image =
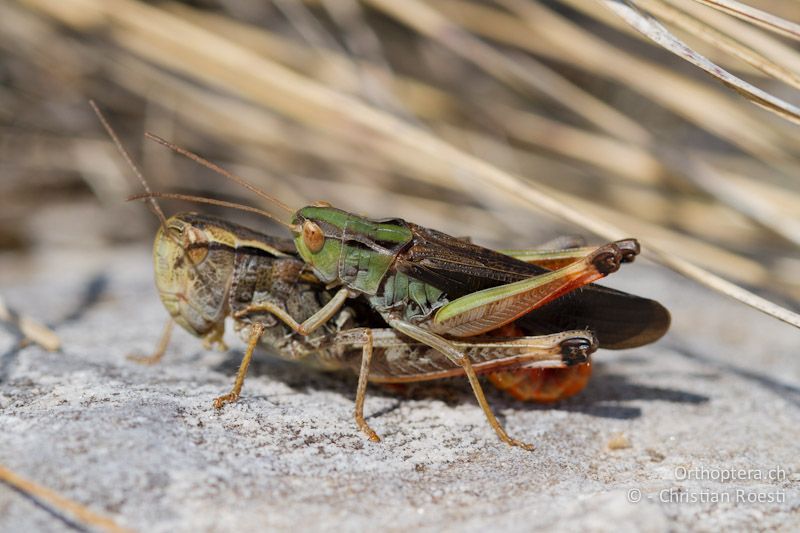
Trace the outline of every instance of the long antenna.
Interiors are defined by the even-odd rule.
[[[276,198],[266,193],[262,190],[240,177],[207,160],[199,155],[192,152],[149,132],[145,132],[145,137],[165,146],[178,153],[216,172],[233,181],[257,195],[275,204],[289,213],[294,213],[294,210]]]
[[[148,192],[128,197],[128,201],[147,199],[152,201],[156,198],[161,198],[186,201],[220,206],[258,214],[269,218],[293,231],[299,231],[297,226],[289,224],[278,219],[271,214],[263,210],[254,207],[227,201],[198,196],[174,193]]]
[[[116,146],[117,149],[126,161],[134,173],[138,178],[143,187],[148,194],[153,193],[143,175],[134,162],[109,123],[94,101],[89,99],[89,103],[104,128]],[[163,212],[157,202],[154,198],[150,198],[149,205],[151,209],[159,219],[165,232],[167,231],[166,222],[166,218]]]
[[[154,195],[143,175],[134,162],[111,126],[94,101],[90,99],[89,103],[106,131],[113,141],[116,147],[140,181],[143,187],[148,195]],[[187,259],[187,264],[190,264],[197,276],[205,282],[210,282],[210,280],[198,270],[193,260],[189,257],[185,248],[175,235],[168,229],[166,216],[155,199],[155,196],[150,196],[148,204],[149,208],[157,217],[160,221],[161,227],[165,236],[178,246],[182,251],[183,256]]]

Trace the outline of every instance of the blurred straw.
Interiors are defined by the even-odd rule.
[[[54,352],[59,350],[61,346],[61,341],[55,332],[26,315],[13,312],[6,304],[1,295],[0,297],[0,321],[4,322],[14,328],[19,330],[23,337],[23,342],[34,342],[46,350]]]
[[[472,36],[421,0],[406,0],[401,4],[388,0],[367,0],[367,3],[427,36],[438,41],[454,53],[474,63],[498,79],[514,87],[531,88],[548,96],[614,136],[630,140],[641,141],[650,135],[632,120],[574,85],[544,65],[529,58],[510,59]]]
[[[706,72],[757,105],[777,114],[787,120],[800,124],[800,108],[770,94],[733,75],[710,61],[689,47],[669,31],[655,19],[624,0],[598,0],[606,5],[632,26],[666,49],[688,61]]]
[[[719,16],[717,12],[700,5],[693,0],[669,0],[671,4],[678,6],[698,20],[730,35],[735,35],[738,40],[776,62],[796,72],[800,72],[800,52],[774,36],[766,33],[747,23],[724,16]]]
[[[800,75],[772,61],[763,55],[741,43],[729,35],[715,29],[683,11],[671,7],[666,3],[659,0],[635,0],[636,4],[640,5],[652,14],[657,16],[663,21],[670,22],[693,35],[741,59],[761,71],[796,88],[800,88]]]
[[[20,3],[105,44],[105,52],[85,55],[119,84],[149,100],[164,87],[172,94],[161,106],[173,107],[178,119],[206,137],[228,136],[244,156],[283,174],[295,174],[293,186],[270,180],[284,198],[319,192],[351,201],[356,191],[366,191],[376,209],[396,208],[429,219],[452,217],[457,230],[460,211],[487,227],[486,237],[510,227],[502,215],[464,203],[472,195],[516,213],[515,205],[534,206],[561,221],[577,224],[610,239],[642,234],[646,251],[669,267],[794,325],[800,325],[799,316],[687,262],[687,258],[766,290],[777,283],[797,295],[783,238],[797,244],[796,185],[791,179],[800,145],[794,125],[743,105],[742,100],[695,77],[691,69],[674,69],[651,44],[639,50],[608,42],[538,3],[503,0],[509,10],[455,0],[394,4],[380,0],[364,2],[412,31],[399,46],[366,28],[359,38],[343,38],[350,56],[326,40],[315,19],[319,3],[302,11],[307,45],[300,45],[274,31],[244,25],[225,17],[170,4],[169,11],[130,0],[25,0]],[[610,0],[661,41],[788,119],[798,112],[786,96],[760,91],[716,67],[680,43],[658,20],[669,23],[730,57],[725,66],[744,60],[763,69],[759,84],[773,76],[787,89],[797,86],[796,54],[786,47],[776,56],[781,45],[772,35],[738,32],[674,0],[640,0],[657,18]],[[441,90],[450,80],[414,68],[394,71],[388,58],[396,47],[406,57],[415,32],[445,47],[459,70],[473,64],[480,68],[463,92]],[[326,10],[346,37],[375,22],[375,13],[356,13],[351,6]],[[636,97],[610,103],[590,94],[585,79],[614,84]],[[637,122],[642,110],[671,125],[665,134]],[[322,165],[331,185],[301,175],[315,164]],[[525,70],[535,57],[549,61],[540,78]],[[423,195],[448,190],[452,201],[424,203]],[[560,102],[563,108],[541,105],[541,94]],[[420,192],[408,193],[396,180],[411,181]],[[517,49],[512,52],[481,40],[478,35]],[[712,245],[715,239],[751,257]],[[553,64],[565,67],[570,76],[556,75]],[[578,198],[577,183],[593,200]],[[783,272],[777,281],[771,262]],[[490,98],[474,97],[489,88]],[[689,127],[692,135],[672,134]],[[710,133],[695,143],[700,130]],[[615,209],[597,205],[601,198]]]
[[[763,27],[769,30],[791,38],[800,40],[800,25],[781,18],[734,0],[693,0],[699,3],[707,5],[741,19]]]
[[[51,507],[56,510],[57,514],[66,513],[75,518],[80,526],[110,533],[130,533],[131,530],[121,527],[112,520],[93,511],[81,504],[71,500],[52,490],[28,480],[0,464],[0,481],[37,501],[41,502],[47,507]]]
[[[685,75],[645,59],[608,41],[602,40],[544,5],[532,2],[515,2],[514,7],[519,9],[519,19],[509,16],[501,19],[504,24],[483,25],[482,21],[491,20],[492,10],[484,7],[472,9],[462,0],[447,0],[441,5],[450,6],[446,13],[478,32],[491,32],[491,37],[505,43],[520,47],[533,53],[559,61],[567,61],[591,73],[616,80],[624,86],[637,91],[702,128],[730,142],[764,161],[789,158],[783,146],[787,141],[780,135],[780,131],[761,123],[750,111],[736,104],[728,95],[711,89]]]
[[[610,138],[605,138],[560,124],[552,120],[537,116],[531,113],[505,107],[501,104],[489,105],[491,111],[510,133],[522,140],[535,143],[579,160],[583,159],[613,171],[619,175],[634,180],[660,180],[665,170],[657,161],[647,154],[637,153],[635,146],[627,146]],[[796,234],[793,228],[780,224],[776,224],[769,209],[755,198],[751,207],[750,196],[733,193],[719,196],[744,213],[754,218],[778,234],[796,242]],[[708,165],[681,163],[673,166],[679,169],[697,185],[707,191],[711,190],[708,184],[719,182],[713,168]],[[202,20],[202,16],[184,8],[177,10],[187,16]],[[331,62],[342,62],[340,58],[329,52],[324,57]],[[505,0],[508,5],[520,7],[519,2]],[[307,64],[299,60],[297,64]]]

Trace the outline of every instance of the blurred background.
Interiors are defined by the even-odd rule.
[[[198,194],[258,205],[260,200],[221,177],[142,137],[146,130],[171,140],[247,178],[295,208],[317,199],[375,217],[398,216],[491,246],[527,247],[562,234],[585,234],[595,243],[622,232],[797,310],[800,297],[800,136],[798,130],[800,92],[799,4],[794,0],[751,0],[756,16],[734,2],[687,0],[556,0],[410,0],[318,0],[143,2],[132,0],[9,0],[0,4],[0,258],[7,271],[2,283],[14,283],[9,264],[26,265],[42,251],[73,250],[84,253],[151,241],[158,221],[141,203],[124,201],[143,188],[102,129],[87,101],[96,99],[154,190]],[[231,210],[216,213],[277,233],[281,228]],[[189,209],[215,212],[215,208],[164,201],[167,214]],[[559,216],[560,205],[572,207],[574,216]],[[648,37],[684,55],[677,56]]]
[[[0,0],[0,465],[141,531],[313,530],[330,523],[352,530],[532,530],[791,530],[800,497],[796,429],[800,424],[800,365],[796,329],[697,284],[733,294],[800,328],[800,0],[604,0],[196,0],[192,1],[82,0]],[[288,220],[288,213],[143,136],[149,130],[247,178],[295,209],[318,199],[372,217],[400,217],[490,246],[526,248],[562,235],[583,235],[593,244],[628,236],[640,239],[645,256],[602,282],[662,302],[674,316],[670,333],[651,347],[599,354],[585,393],[553,406],[525,406],[494,390],[486,393],[511,435],[537,444],[533,454],[510,450],[491,433],[465,381],[423,383],[405,396],[370,384],[366,410],[385,443],[371,446],[351,423],[356,380],[312,372],[286,363],[255,357],[241,402],[216,413],[210,400],[229,388],[245,346],[234,338],[228,353],[211,353],[186,332],[178,331],[162,366],[134,365],[124,355],[152,351],[166,316],[152,281],[151,245],[158,221],[143,202],[125,202],[144,189],[91,110],[88,100],[96,100],[154,191],[189,193],[256,205]],[[781,490],[781,504],[746,503],[683,505],[653,499],[662,488],[697,497],[708,479],[685,483],[673,473],[697,466],[719,473],[777,466],[793,475],[787,480],[711,484],[712,490]],[[47,513],[0,483],[0,530],[60,530],[81,525]],[[162,200],[167,215],[188,210],[211,212],[287,238],[286,230],[268,220],[210,206]],[[631,506],[631,489],[647,500]]]

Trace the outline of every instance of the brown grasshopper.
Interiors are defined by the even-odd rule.
[[[302,323],[272,304],[252,304],[247,311],[272,313],[299,335],[308,335],[335,317],[346,302],[356,299],[369,304],[393,330],[441,353],[463,370],[487,419],[497,436],[509,445],[532,449],[531,445],[508,436],[490,408],[470,358],[454,342],[489,334],[500,328],[522,326],[525,333],[551,333],[578,328],[596,333],[600,347],[615,349],[630,348],[653,342],[667,331],[670,321],[669,312],[658,302],[593,284],[638,256],[640,244],[634,239],[625,239],[593,248],[562,251],[555,254],[529,252],[504,254],[398,218],[376,220],[338,209],[323,201],[294,210],[249,183],[214,164],[153,134],[146,136],[215,171],[291,213],[291,224],[279,220],[267,213],[261,213],[290,229],[298,255],[328,288],[338,288],[326,305]],[[371,353],[371,337],[367,334],[362,366],[368,377]],[[149,193],[135,197],[139,199],[176,196]],[[220,203],[206,198],[178,196],[200,202]],[[257,330],[249,341],[257,344]],[[587,348],[575,346],[576,353]]]
[[[668,330],[670,315],[658,302],[592,284],[634,259],[640,250],[637,240],[627,239],[588,249],[582,248],[552,252],[501,253],[400,219],[374,220],[335,208],[323,201],[294,211],[291,224],[280,222],[291,230],[297,253],[327,288],[338,288],[328,302],[309,318],[301,322],[275,305],[252,303],[246,311],[273,314],[299,335],[307,336],[331,320],[350,301],[366,302],[393,330],[444,355],[468,379],[490,425],[503,442],[532,450],[532,446],[509,436],[497,420],[487,402],[471,358],[457,344],[505,328],[520,328],[525,335],[548,334],[577,329],[597,334],[599,346],[614,349],[636,347],[657,340]],[[291,212],[288,207],[248,183],[200,157],[148,133],[149,137],[220,173]],[[359,382],[365,386],[371,368],[372,338],[366,333]],[[553,398],[579,390],[586,381],[586,372],[568,375],[563,388]],[[581,342],[568,347],[584,363],[594,345]],[[174,197],[209,203],[219,202],[203,198],[149,193],[134,198]],[[517,393],[519,384],[497,375],[496,383]],[[256,330],[249,342],[258,342]],[[375,440],[374,430],[363,428]]]
[[[248,343],[234,386],[229,393],[214,399],[216,409],[238,399],[254,350],[259,343],[268,347],[281,358],[304,362],[320,368],[352,370],[359,375],[355,411],[356,425],[373,441],[381,440],[364,420],[363,407],[367,382],[400,383],[438,379],[466,374],[464,369],[438,350],[387,327],[381,316],[365,302],[356,299],[338,307],[334,317],[323,313],[340,292],[331,292],[296,254],[293,241],[277,239],[211,216],[187,213],[167,218],[151,197],[151,206],[162,221],[153,246],[156,284],[162,301],[171,316],[156,352],[151,357],[137,358],[141,362],[154,363],[162,357],[168,345],[173,321],[195,336],[201,337],[207,347],[225,348],[223,337],[226,317],[232,317],[236,329]],[[597,349],[597,341],[591,331],[576,329],[543,335],[488,335],[453,341],[453,345],[470,360],[472,370],[481,374],[507,369],[536,372],[564,369],[577,364],[585,369],[578,374],[587,375],[589,356]],[[147,183],[96,106],[98,117],[148,192]],[[256,209],[215,200],[164,194],[160,196],[195,200],[267,214]],[[304,335],[297,333],[298,320],[308,328]],[[552,255],[542,254],[542,261],[558,261]]]
[[[379,315],[358,300],[340,308],[334,318],[326,321],[307,335],[299,335],[278,316],[284,313],[305,323],[313,323],[315,317],[335,296],[307,268],[303,261],[291,254],[292,244],[210,216],[187,213],[170,217],[156,235],[154,249],[156,284],[162,301],[174,321],[191,333],[203,339],[207,347],[217,346],[223,349],[224,320],[229,316],[248,345],[232,390],[214,401],[216,409],[238,399],[257,342],[269,348],[281,358],[305,363],[327,370],[351,370],[359,375],[355,414],[357,426],[373,440],[380,440],[364,421],[363,408],[367,382],[398,383],[429,380],[465,374],[463,369],[438,351],[386,327]],[[576,363],[585,363],[598,344],[590,331],[574,330],[538,336],[482,336],[454,342],[469,357],[477,373],[488,373],[507,368],[563,368]],[[168,341],[164,338],[156,358],[160,357]]]

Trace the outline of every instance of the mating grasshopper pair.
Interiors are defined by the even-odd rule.
[[[148,198],[163,220],[154,247],[157,286],[162,300],[173,319],[191,333],[203,338],[207,345],[221,344],[225,318],[230,315],[248,344],[233,390],[215,401],[216,408],[238,399],[252,354],[259,342],[273,348],[282,358],[312,362],[330,369],[353,369],[359,374],[355,413],[357,426],[374,442],[380,439],[364,420],[363,407],[367,383],[419,381],[459,375],[466,376],[492,428],[505,443],[530,449],[531,445],[509,437],[490,410],[477,374],[495,373],[494,381],[509,386],[509,369],[568,368],[588,364],[590,356],[598,347],[627,348],[652,342],[662,336],[669,326],[669,313],[657,302],[592,284],[632,260],[640,250],[633,238],[590,249],[579,247],[547,252],[523,251],[500,253],[400,219],[375,221],[319,203],[295,211],[289,227],[294,242],[280,240],[208,216],[185,214],[166,219],[155,204],[154,197],[178,198],[231,206],[224,202],[188,196],[146,193],[135,198]],[[291,210],[243,180],[182,149],[151,135],[155,140],[219,172],[287,210]],[[575,374],[585,383],[587,366]]]

